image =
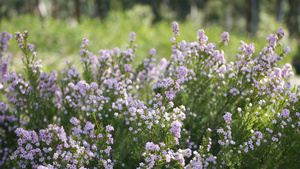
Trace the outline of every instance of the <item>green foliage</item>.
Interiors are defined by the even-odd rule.
[[[198,159],[198,164],[209,165],[209,167],[246,168],[294,168],[300,163],[292,157],[293,153],[298,155],[299,141],[298,124],[300,107],[298,103],[300,87],[291,89],[291,85],[287,80],[292,76],[290,64],[283,67],[276,64],[287,52],[279,43],[283,37],[278,33],[270,36],[267,43],[260,38],[254,39],[243,38],[239,33],[231,33],[229,44],[225,47],[225,40],[220,42],[221,27],[216,26],[205,30],[206,34],[215,45],[200,38],[196,39],[196,30],[200,29],[192,22],[183,23],[180,29],[183,34],[178,37],[174,35],[172,42],[172,51],[169,47],[171,34],[169,22],[163,21],[150,26],[152,16],[147,14],[148,8],[139,7],[124,13],[116,11],[109,14],[108,19],[102,22],[93,19],[83,18],[82,23],[76,26],[76,22],[48,20],[42,21],[30,16],[23,16],[13,21],[19,23],[33,19],[32,23],[43,24],[29,29],[33,34],[38,28],[46,30],[40,34],[41,38],[32,35],[28,41],[28,32],[23,35],[16,33],[16,39],[24,37],[21,49],[23,53],[24,76],[20,77],[12,72],[4,75],[6,96],[11,108],[2,108],[3,114],[17,116],[16,120],[8,121],[12,124],[19,122],[19,126],[27,129],[17,129],[18,145],[29,130],[39,130],[49,124],[47,131],[61,131],[51,134],[55,135],[50,146],[54,147],[63,142],[56,140],[62,135],[71,135],[78,145],[93,153],[103,153],[88,160],[84,151],[77,160],[81,159],[82,165],[89,167],[104,167],[110,159],[117,160],[114,167],[119,168],[125,163],[127,168],[133,168],[139,165],[151,166],[150,158],[154,157],[153,162],[156,168],[174,167],[181,168],[185,167],[184,161],[191,166],[195,165],[190,158]],[[47,73],[55,65],[60,73],[61,67],[54,64],[62,63],[61,54],[75,57],[70,61],[80,60],[82,68],[80,73],[66,60],[67,68],[58,79],[56,72]],[[128,33],[136,29],[138,48],[131,41],[124,49],[103,50],[95,55],[97,49],[115,47],[128,40]],[[45,53],[46,67],[41,70],[41,66],[27,42],[35,43],[40,56]],[[152,47],[156,47],[159,58],[167,57],[169,62],[164,58],[165,66],[155,66],[153,56],[149,51]],[[13,144],[2,145],[15,150],[16,135],[11,132],[0,136],[6,139],[12,135]],[[16,167],[23,163],[23,157],[18,150],[15,154]],[[61,48],[51,65],[46,57],[57,52],[57,48]],[[87,46],[87,39],[80,40],[82,36],[90,39],[91,43]],[[103,133],[106,140],[102,140],[97,137]],[[26,143],[32,143],[30,137],[26,137]],[[15,64],[15,68],[19,71],[22,66]],[[77,150],[67,147],[67,151],[74,152]],[[44,45],[39,46],[40,39],[44,40]],[[12,26],[5,20],[6,27]],[[20,150],[26,144],[17,146]],[[34,163],[41,163],[35,157]],[[246,41],[240,45],[239,39]],[[196,41],[191,43],[182,39]],[[95,143],[96,148],[89,149]],[[25,165],[31,165],[29,159]],[[255,42],[255,49],[253,44],[245,44]],[[49,159],[46,163],[55,161]],[[44,143],[40,146],[49,146]],[[267,31],[262,28],[260,32]],[[288,115],[283,113],[288,110]],[[42,25],[48,22],[48,26]],[[169,155],[176,157],[171,159]],[[64,161],[63,166],[68,164]],[[4,127],[5,131],[10,130]],[[148,58],[141,63],[144,58]]]
[[[157,56],[168,58],[171,54],[171,50],[169,49],[170,39],[172,35],[170,25],[171,21],[161,21],[151,25],[153,18],[150,7],[146,6],[138,6],[125,12],[117,11],[111,11],[106,19],[103,22],[96,18],[90,18],[83,16],[79,25],[74,19],[69,19],[58,21],[52,18],[42,19],[33,15],[26,15],[16,16],[10,19],[2,19],[0,25],[0,30],[4,29],[11,33],[21,30],[27,30],[36,36],[30,37],[31,43],[35,44],[38,54],[43,61],[48,64],[42,70],[48,71],[54,68],[61,71],[63,67],[63,61],[67,59],[79,66],[79,55],[76,49],[80,46],[81,40],[83,37],[90,40],[89,50],[96,53],[98,49],[103,48],[111,49],[116,46],[125,48],[124,44],[128,41],[128,32],[135,31],[137,38],[136,42],[141,50],[136,51],[136,58],[133,66],[135,66],[143,60],[145,56],[148,56],[148,51],[152,48],[157,49]],[[230,61],[235,60],[237,50],[240,45],[240,38],[247,43],[255,43],[257,52],[261,50],[265,43],[265,33],[278,29],[279,24],[274,20],[269,24],[270,16],[263,14],[262,19],[263,23],[258,27],[258,35],[255,39],[251,39],[245,35],[242,31],[235,31],[230,34],[230,38],[229,47],[224,49],[225,57]],[[213,25],[206,28],[196,23],[191,21],[180,23],[180,30],[185,33],[178,38],[179,41],[183,39],[190,41],[194,41],[198,29],[203,28],[210,39],[209,40],[216,43],[220,41],[220,34],[224,31],[220,25]],[[290,40],[287,39],[283,42],[291,47],[291,51],[289,55],[282,63],[291,62],[291,56],[295,55],[296,48]],[[22,55],[17,48],[16,42],[12,42],[8,49],[14,57],[19,57]],[[15,71],[20,71],[20,62],[15,62],[11,65]],[[265,22],[272,26],[265,27]]]

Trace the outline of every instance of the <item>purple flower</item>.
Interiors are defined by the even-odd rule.
[[[228,112],[226,112],[224,116],[223,115],[223,119],[227,122],[225,123],[230,124],[232,120],[231,116],[232,118],[232,114]]]
[[[223,43],[224,41],[224,45],[227,46],[228,42],[226,41],[229,41],[229,33],[227,32],[225,32],[221,34],[221,39]]]
[[[180,66],[177,71],[178,75],[177,73],[177,78],[180,79],[187,77],[188,71],[188,69],[184,66]]]
[[[95,125],[88,121],[87,121],[85,126],[84,129],[85,131],[94,129],[94,127]]]
[[[110,155],[110,152],[112,148],[110,147],[112,146],[107,146],[106,150],[105,148],[105,153],[108,155]]]
[[[124,71],[127,72],[131,71],[131,67],[133,66],[129,64],[125,64],[124,67]]]
[[[14,35],[15,38],[18,42],[18,46],[21,48],[23,48],[23,39],[24,41],[23,36],[20,32],[15,32],[15,37]]]
[[[4,31],[0,34],[0,58],[4,53],[1,52],[1,51],[6,52],[7,48],[9,45],[8,41],[11,39],[12,39],[12,35],[8,33],[5,31]]]
[[[82,45],[79,47],[84,48],[88,45],[89,40],[85,38],[83,38],[82,41]]]
[[[34,45],[29,43],[27,43],[28,49],[31,51],[35,50],[34,49]]]
[[[276,47],[277,39],[278,41],[278,36],[275,34],[271,34],[270,36],[265,39],[269,42],[268,44],[269,46]]]
[[[203,29],[199,29],[201,30],[198,30],[197,39],[202,39],[205,35],[205,31]]]
[[[71,123],[75,125],[77,125],[81,122],[75,117],[72,117],[70,120]]]
[[[177,121],[173,121],[171,124],[171,132],[174,133],[175,137],[180,138],[181,136],[181,132],[182,122],[175,120]]]
[[[129,41],[132,42],[135,40],[136,40],[135,34],[136,36],[135,32],[131,32],[130,35],[131,37]]]
[[[82,55],[87,51],[85,49],[81,49],[77,52],[81,55]]]
[[[91,89],[93,90],[97,90],[98,88],[98,84],[96,82],[92,82],[90,85]]]
[[[2,61],[0,67],[0,77],[3,77],[7,72],[8,66],[8,62],[6,61]]]
[[[175,37],[179,36],[179,29],[180,31],[179,26],[177,22],[172,22],[172,28],[174,33],[173,36]]]
[[[209,38],[205,35],[205,31],[203,29],[199,29],[201,30],[198,30],[197,39],[201,40],[201,43],[206,44],[208,39]]]
[[[249,44],[246,48],[244,52],[246,56],[247,55],[251,56],[255,51],[254,43]]]
[[[150,151],[148,150],[154,151],[156,146],[153,142],[147,142],[145,146],[146,151]]]
[[[285,118],[288,118],[290,113],[289,109],[283,109],[281,113],[281,116]]]
[[[192,155],[192,151],[190,149],[186,149],[185,148],[184,153],[188,158]]]
[[[172,44],[176,43],[176,38],[174,37],[171,38],[171,43],[174,43]]]
[[[107,125],[106,127],[106,131],[109,132],[114,130],[114,127],[110,125]]]
[[[221,34],[221,37],[222,41],[229,41],[229,33],[227,32],[225,32]]]
[[[279,27],[277,30],[278,35],[282,38],[285,36],[285,33],[282,27]]]
[[[117,54],[121,51],[120,50],[118,47],[115,47],[113,50],[114,53]]]
[[[156,54],[156,50],[157,49],[154,48],[150,49],[150,53],[149,51],[150,56],[154,56]]]
[[[290,46],[289,48],[288,46],[284,48],[284,53],[288,53],[290,50]]]

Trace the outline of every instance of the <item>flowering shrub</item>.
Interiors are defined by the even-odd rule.
[[[8,64],[10,56],[5,54],[8,42],[13,36],[3,31],[0,37],[0,52],[1,56],[0,83],[1,97],[0,109],[1,147],[0,151],[1,161],[0,166],[6,167],[29,168],[172,168],[279,168],[287,167],[294,168],[299,165],[299,151],[300,146],[299,127],[300,105],[298,101],[300,87],[293,87],[289,79],[294,75],[289,64],[281,68],[276,65],[289,51],[289,47],[282,47],[280,40],[286,35],[281,27],[277,33],[267,37],[267,44],[259,53],[255,53],[255,46],[242,41],[235,62],[227,63],[222,48],[229,45],[229,33],[223,32],[219,44],[209,43],[204,30],[199,30],[196,42],[177,41],[180,31],[178,23],[173,22],[172,53],[169,61],[163,58],[156,66],[155,49],[151,49],[148,57],[138,66],[132,66],[137,48],[134,32],[130,33],[130,43],[123,52],[118,48],[100,50],[98,55],[88,50],[88,39],[83,39],[79,52],[83,73],[79,74],[75,66],[66,60],[66,69],[59,75],[54,69],[51,73],[43,72],[41,60],[37,60],[37,54],[34,50],[34,45],[29,43],[29,31],[17,32],[14,36],[23,52],[24,74],[18,74],[8,71]]]

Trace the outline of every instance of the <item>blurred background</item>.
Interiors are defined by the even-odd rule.
[[[180,28],[180,40],[196,41],[197,29],[204,29],[211,42],[218,43],[222,32],[227,31],[231,34],[228,47],[224,48],[228,61],[234,61],[241,39],[247,43],[255,43],[257,55],[266,43],[266,37],[276,32],[278,27],[283,27],[287,34],[283,42],[284,46],[290,46],[291,51],[281,64],[288,62],[300,68],[300,0],[178,0],[0,0],[0,31],[6,30],[10,33],[27,30],[30,32],[29,41],[34,44],[39,58],[43,59],[44,70],[55,68],[60,69],[65,68],[63,61],[68,59],[76,65],[80,65],[78,51],[83,37],[90,40],[89,50],[96,54],[101,49],[118,47],[125,49],[132,31],[136,32],[138,48],[136,55],[136,64],[148,56],[150,48],[156,48],[158,59],[163,57],[168,58],[171,53],[171,45],[170,40],[172,34],[171,21],[178,21]],[[8,49],[12,55],[11,66],[13,70],[18,71],[18,66],[22,61],[16,58],[22,55],[14,39]]]

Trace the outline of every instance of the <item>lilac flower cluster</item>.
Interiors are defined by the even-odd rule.
[[[229,33],[227,32],[225,32],[221,34],[221,41],[222,39],[221,43],[223,43],[226,47],[228,45],[229,37]]]
[[[61,79],[57,79],[58,74],[55,70],[50,73],[42,71],[41,61],[36,59],[34,45],[28,42],[28,30],[23,34],[16,32],[15,38],[24,54],[25,76],[8,71],[8,61],[1,60],[1,91],[5,100],[0,102],[0,126],[1,132],[0,166],[24,168],[187,168],[252,168],[265,163],[265,168],[274,168],[287,163],[279,161],[277,157],[289,156],[285,145],[291,142],[295,145],[299,143],[300,113],[298,101],[300,88],[293,88],[289,79],[294,75],[289,64],[279,68],[277,64],[289,51],[288,47],[281,47],[280,40],[287,34],[279,27],[277,34],[273,34],[268,37],[266,46],[257,54],[255,45],[241,42],[236,61],[228,63],[223,50],[217,48],[221,45],[228,46],[229,34],[225,31],[221,36],[220,45],[209,43],[204,30],[199,29],[196,42],[183,41],[177,42],[180,28],[177,22],[173,22],[172,54],[169,61],[163,58],[157,65],[155,48],[149,51],[149,58],[145,58],[139,66],[133,64],[137,45],[133,44],[136,34],[130,33],[130,43],[123,51],[118,48],[101,50],[96,54],[88,50],[88,40],[83,38],[79,53],[83,70],[82,74],[67,60],[67,67],[61,74]],[[1,41],[8,45],[9,35],[3,33]],[[265,157],[277,162],[274,166]],[[276,154],[277,150],[282,151],[282,155]]]
[[[9,156],[12,154],[13,150],[13,144],[16,144],[16,142],[8,139],[9,138],[13,138],[14,136],[13,132],[18,126],[18,118],[12,114],[9,113],[9,108],[11,107],[7,104],[3,102],[0,102],[0,128],[1,132],[0,137],[0,148],[1,146],[0,155],[1,159],[0,164],[0,166],[3,166],[8,163],[6,162],[9,160]]]
[[[203,29],[199,29],[201,30],[198,30],[197,40],[198,38],[202,44],[206,44],[208,40],[208,38],[205,34],[205,31]]]
[[[5,31],[3,31],[0,35],[0,90],[3,89],[2,79],[7,72],[8,70],[8,66],[10,59],[11,55],[4,55],[6,54],[7,48],[9,45],[9,40],[11,40],[13,36]]]
[[[174,33],[173,36],[175,37],[179,36],[179,26],[177,22],[172,22],[172,28]]]
[[[48,168],[78,168],[83,166],[93,155],[93,153],[86,151],[85,147],[79,146],[77,142],[70,137],[68,137],[63,128],[49,124],[48,128],[40,130],[38,135],[35,131],[29,131],[19,128],[15,130],[16,135],[19,137],[18,142],[18,147],[10,158],[17,163],[19,168],[37,168],[42,165]]]
[[[159,166],[159,165],[162,161],[166,161],[164,162],[168,163],[160,167],[164,167],[169,168],[171,163],[175,163],[176,164],[172,167],[178,166],[176,167],[184,167],[185,165],[185,161],[184,157],[188,158],[192,156],[192,151],[189,149],[183,149],[185,150],[179,149],[179,150],[175,152],[175,151],[171,149],[166,147],[165,143],[161,143],[157,144],[157,145],[151,142],[147,142],[145,147],[146,151],[142,155],[145,159],[145,164],[144,162],[140,163],[138,168],[154,168],[154,166]]]
[[[261,146],[262,138],[265,138],[263,142],[267,144],[269,139],[272,145],[278,147],[279,138],[283,135],[282,129],[286,128],[287,122],[283,118],[288,118],[291,110],[296,111],[295,103],[298,95],[290,91],[292,82],[286,81],[294,75],[291,71],[291,66],[287,65],[279,69],[277,64],[286,54],[290,50],[287,46],[280,54],[276,54],[276,50],[282,45],[278,41],[282,39],[285,34],[282,28],[279,28],[277,34],[270,35],[267,39],[268,43],[262,50],[256,58],[252,58],[255,54],[255,48],[254,44],[247,44],[241,41],[242,44],[239,50],[237,62],[228,64],[226,62],[223,51],[216,50],[216,45],[208,42],[203,30],[198,31],[198,42],[189,42],[183,41],[177,44],[173,43],[171,61],[165,74],[170,75],[174,74],[174,70],[178,69],[181,65],[185,65],[191,74],[198,74],[196,78],[191,77],[185,81],[186,87],[186,96],[194,98],[204,111],[199,110],[199,106],[196,106],[194,101],[186,107],[192,108],[188,111],[198,112],[199,122],[203,118],[210,116],[213,118],[222,120],[218,116],[227,111],[223,117],[226,122],[227,131],[221,128],[217,130],[223,139],[217,142],[223,147],[218,156],[221,156],[222,151],[239,154],[243,152],[247,154],[251,150],[255,156],[262,151],[260,148],[255,149],[255,146]],[[259,128],[254,128],[254,125],[260,126],[259,124],[267,121],[271,124],[270,117],[276,119],[275,122],[282,121],[280,125],[275,125],[280,134],[271,136],[263,131],[265,127]],[[228,113],[240,101],[244,102],[244,99],[246,103],[243,109],[239,108],[237,112]],[[239,161],[227,156],[218,159],[220,163],[228,164],[223,159],[234,161]],[[229,33],[223,33],[221,44],[229,41]],[[261,133],[255,142],[250,133],[253,129],[257,133]],[[219,121],[210,123],[204,121],[203,125],[208,125],[215,129]],[[191,113],[192,116],[187,116],[187,121],[195,122],[195,116]],[[291,126],[296,133],[296,121],[297,117]],[[236,137],[239,141],[232,136],[232,129],[235,133],[239,133]],[[240,128],[231,128],[232,124],[241,125]],[[283,107],[277,108],[276,104],[281,104],[288,107]],[[237,121],[233,121],[233,117],[242,117]],[[244,148],[237,151],[233,151],[239,146]],[[275,112],[283,110],[281,114],[277,116]],[[193,127],[187,122],[186,127]],[[285,99],[289,99],[289,103],[284,102]],[[245,140],[241,146],[240,140]],[[226,97],[226,100],[222,101],[222,97]],[[260,115],[258,112],[266,111]],[[196,127],[193,133],[197,133]],[[293,121],[290,117],[289,122]],[[194,135],[194,138],[200,138]],[[255,100],[258,95],[259,99]],[[236,156],[237,159],[242,160]],[[258,107],[253,106],[258,105]]]
[[[2,31],[0,35],[0,58],[4,55],[7,50],[7,48],[9,45],[9,40],[13,39],[12,38],[12,35],[6,32],[7,31]]]

